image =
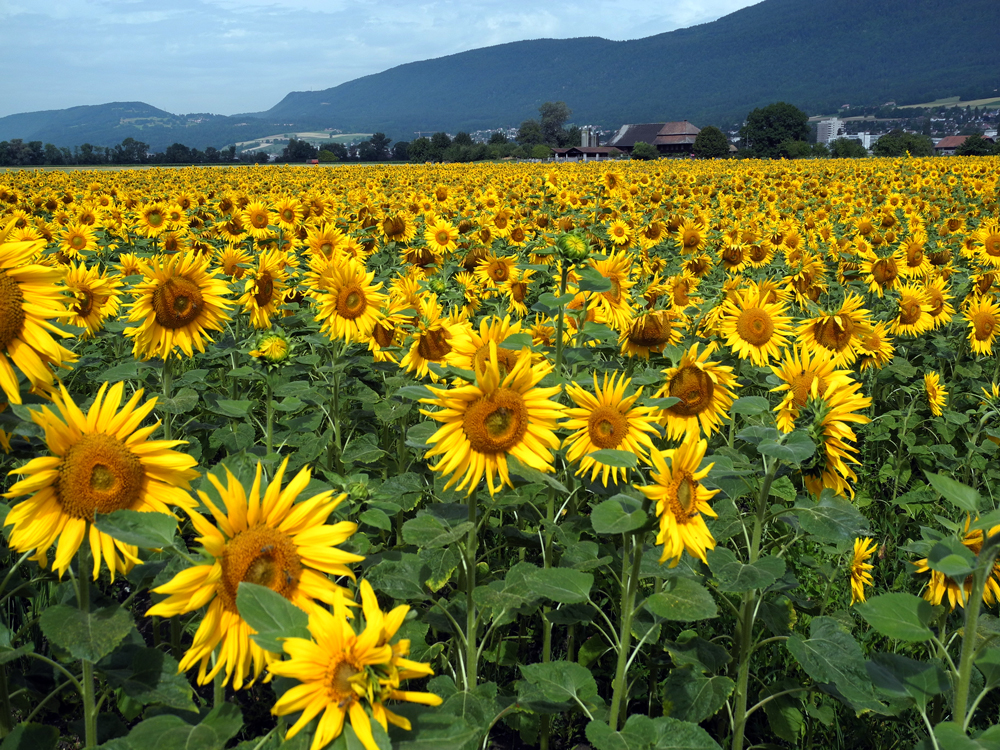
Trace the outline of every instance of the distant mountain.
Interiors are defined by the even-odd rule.
[[[1000,69],[995,60],[996,40],[1000,38],[1000,17],[992,0],[766,0],[713,22],[632,41],[616,42],[596,37],[516,42],[403,65],[317,92],[293,92],[268,111],[229,117],[213,115],[173,115],[141,103],[121,103],[0,117],[0,140],[17,137],[69,146],[81,144],[114,145],[130,135],[159,149],[177,141],[192,147],[221,146],[265,135],[331,127],[350,132],[383,131],[398,141],[412,139],[414,131],[471,130],[517,124],[535,116],[541,102],[563,100],[573,109],[573,121],[613,128],[627,122],[651,122],[687,119],[700,126],[736,124],[752,109],[782,99],[813,113],[833,112],[842,104],[916,103],[954,95],[970,98],[985,96],[1000,88]]]

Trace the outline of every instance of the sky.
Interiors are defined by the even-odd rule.
[[[527,39],[597,36],[615,40],[636,39],[714,20],[760,0],[677,0],[669,4],[641,0],[540,2],[529,0],[427,0],[421,3],[398,0],[213,0],[0,0],[0,61],[5,74],[0,77],[0,116],[117,101],[141,101],[174,114],[209,113],[227,115],[268,110],[291,91],[321,90],[395,66],[488,46]]]

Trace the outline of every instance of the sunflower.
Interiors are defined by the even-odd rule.
[[[64,272],[60,269],[31,263],[31,258],[44,247],[42,242],[3,242],[10,227],[0,230],[0,383],[9,403],[21,404],[20,387],[14,365],[26,376],[33,390],[49,390],[55,381],[50,366],[62,367],[76,361],[76,355],[56,342],[51,334],[63,337],[69,336],[49,320],[69,317],[73,313],[66,308],[61,282]]]
[[[186,491],[189,481],[197,476],[194,459],[172,449],[186,441],[152,441],[147,439],[160,424],[139,427],[156,405],[155,397],[141,405],[142,388],[119,410],[125,384],[101,385],[89,410],[85,416],[63,385],[52,397],[52,404],[30,412],[32,420],[43,429],[50,455],[35,458],[10,473],[24,476],[3,497],[30,496],[12,508],[3,523],[10,527],[10,547],[18,552],[36,551],[31,558],[46,566],[48,549],[57,544],[53,567],[62,576],[86,537],[89,542],[94,562],[93,577],[98,578],[103,558],[112,574],[128,572],[139,561],[136,547],[115,540],[93,526],[95,514],[105,514],[124,509],[146,512],[171,513],[171,506],[189,508],[194,504]]]
[[[81,257],[84,252],[94,252],[97,248],[96,231],[94,227],[84,224],[73,224],[64,228],[60,235],[59,250],[68,258],[75,259]]]
[[[409,350],[400,363],[400,367],[420,378],[430,375],[432,381],[437,382],[438,377],[429,367],[430,363],[443,364],[453,348],[468,336],[468,323],[441,317],[442,310],[435,294],[431,294],[425,299],[420,300],[417,305],[421,311]]]
[[[445,390],[429,386],[435,398],[421,399],[421,403],[442,407],[436,411],[421,411],[427,416],[444,424],[426,441],[432,446],[425,457],[443,456],[431,469],[451,476],[444,488],[458,483],[457,490],[468,488],[469,495],[475,490],[484,474],[491,497],[505,486],[513,486],[508,473],[507,456],[511,455],[529,467],[545,472],[552,472],[552,450],[558,449],[559,441],[554,432],[564,406],[549,399],[560,391],[559,386],[541,388],[537,385],[553,368],[548,362],[532,365],[530,352],[523,351],[510,371],[502,377],[496,343],[490,342],[490,351],[483,368],[476,373],[476,382]]]
[[[627,398],[625,393],[631,381],[622,374],[605,374],[602,387],[595,372],[593,394],[574,382],[565,390],[577,407],[566,409],[567,419],[559,427],[576,431],[564,440],[563,447],[567,449],[566,457],[569,462],[579,464],[576,475],[584,475],[589,472],[591,482],[596,481],[597,475],[601,474],[602,484],[606,487],[610,475],[613,483],[618,484],[620,471],[622,483],[626,481],[628,469],[610,466],[592,458],[590,454],[603,449],[627,451],[643,461],[648,461],[647,451],[654,450],[650,434],[656,435],[654,408],[634,406],[641,396],[642,388]]]
[[[619,338],[620,353],[629,357],[637,356],[648,360],[651,353],[660,353],[669,345],[675,345],[679,343],[687,321],[686,316],[673,310],[646,310],[631,320],[627,328],[620,333]]]
[[[865,424],[871,421],[868,417],[857,412],[870,406],[871,399],[858,393],[861,384],[847,379],[835,379],[828,383],[826,390],[810,396],[795,425],[805,427],[816,448],[816,452],[809,465],[803,465],[803,480],[807,490],[818,497],[824,488],[829,488],[839,495],[849,494],[853,498],[854,492],[849,480],[856,481],[857,477],[848,464],[858,464],[857,448],[852,444],[858,440],[849,423]]]
[[[491,289],[496,289],[509,279],[516,266],[517,257],[512,255],[506,256],[499,256],[490,251],[476,267],[475,272],[476,278],[487,287]]]
[[[246,269],[241,266],[248,266],[252,264],[252,255],[243,246],[227,246],[222,251],[218,259],[218,264],[223,274],[230,277],[233,280],[239,280],[243,278]]]
[[[503,344],[509,337],[521,333],[521,322],[517,321],[512,324],[509,315],[503,318],[486,316],[479,321],[478,330],[473,326],[467,330],[468,335],[460,337],[454,341],[453,346],[444,361],[457,368],[473,372],[479,372],[485,367],[491,352],[490,343],[494,344],[501,377],[505,376],[516,366],[521,348],[505,348]]]
[[[508,307],[519,316],[524,317],[529,313],[526,303],[530,288],[531,278],[536,272],[532,269],[523,269],[514,268],[507,280],[498,286],[500,291],[507,299]]]
[[[368,339],[368,348],[376,362],[388,361],[398,364],[395,352],[387,351],[387,349],[396,348],[401,345],[406,335],[404,325],[410,321],[410,317],[404,314],[409,308],[405,301],[394,297],[389,297],[380,310],[381,316],[373,327]]]
[[[178,347],[187,356],[193,356],[194,350],[205,352],[205,341],[212,341],[206,331],[221,330],[223,322],[229,318],[227,309],[231,303],[223,297],[230,290],[225,281],[219,278],[214,270],[209,270],[210,258],[189,252],[165,257],[156,257],[142,264],[143,279],[135,288],[135,298],[127,320],[138,325],[125,329],[125,335],[134,338],[133,354],[144,359],[155,357],[168,358]]]
[[[65,322],[86,329],[80,338],[84,340],[92,337],[103,328],[104,320],[115,315],[119,312],[122,281],[118,278],[105,275],[96,266],[89,269],[84,265],[69,264],[64,279],[66,286],[76,299],[70,308],[73,314]]]
[[[165,208],[162,203],[154,202],[141,207],[138,213],[138,229],[139,233],[147,237],[157,237],[168,228]]]
[[[659,529],[656,542],[664,547],[660,560],[661,564],[672,558],[671,567],[676,565],[685,550],[694,557],[706,563],[706,549],[714,549],[715,541],[707,527],[703,515],[718,517],[708,503],[720,490],[707,490],[699,481],[706,477],[714,464],[709,464],[699,470],[707,448],[707,441],[690,433],[676,450],[665,452],[654,450],[651,455],[653,467],[651,474],[654,485],[635,487],[656,504],[656,511],[659,518]],[[670,458],[670,465],[665,461]]]
[[[607,228],[607,232],[608,238],[615,247],[626,246],[631,242],[631,227],[624,221],[620,219],[615,219]]]
[[[864,602],[866,598],[864,589],[865,585],[873,585],[874,583],[870,572],[874,566],[867,562],[874,554],[877,547],[876,543],[870,538],[857,538],[854,543],[854,548],[850,571],[851,595],[851,605],[860,602]]]
[[[682,254],[697,254],[705,248],[707,241],[705,226],[699,222],[689,220],[685,220],[678,229],[678,240]]]
[[[246,232],[252,237],[257,240],[262,240],[267,239],[271,236],[271,232],[268,227],[272,223],[271,219],[271,215],[266,205],[260,201],[254,201],[249,203],[243,211],[241,216],[242,222]]]
[[[791,432],[794,428],[800,409],[804,407],[810,397],[826,392],[828,385],[835,381],[850,380],[850,372],[846,370],[835,370],[832,355],[826,350],[809,350],[790,347],[785,353],[781,362],[771,368],[775,376],[782,381],[781,385],[771,389],[771,392],[783,393],[782,400],[774,410],[777,412],[776,423],[779,430],[785,433]]]
[[[416,226],[412,218],[406,212],[399,212],[394,214],[386,215],[379,225],[379,229],[387,242],[394,242],[401,244],[410,242],[416,236]]]
[[[459,236],[459,230],[449,222],[441,218],[436,218],[432,224],[428,222],[424,235],[427,246],[433,254],[440,257],[446,253],[453,251],[457,248],[457,240]]]
[[[870,335],[873,329],[869,311],[861,307],[862,303],[861,297],[853,293],[849,293],[837,311],[806,320],[798,327],[797,336],[799,344],[811,351],[820,348],[830,351],[834,356],[834,364],[851,364],[856,360],[860,338]]]
[[[896,317],[892,319],[889,329],[890,334],[915,337],[935,327],[935,319],[932,314],[932,307],[922,288],[903,284],[900,288],[900,295]]]
[[[133,253],[121,253],[118,258],[119,277],[125,278],[132,276],[142,276],[142,266],[143,260]]]
[[[285,266],[285,254],[278,250],[270,250],[259,253],[257,260],[257,266],[245,283],[243,294],[237,302],[242,305],[245,312],[249,313],[252,326],[257,329],[265,329],[271,327],[271,317],[277,313],[277,308],[282,302],[288,276]]]
[[[913,232],[907,240],[902,243],[903,260],[898,269],[902,275],[908,277],[924,277],[931,272],[932,266],[925,249],[928,238],[926,233],[922,229]]]
[[[727,344],[739,358],[751,360],[756,366],[765,366],[773,359],[778,357],[792,335],[791,321],[783,304],[779,302],[769,303],[765,301],[759,287],[752,286],[748,289],[738,292],[724,300],[720,332]]]
[[[898,285],[900,278],[900,266],[905,262],[901,253],[897,251],[889,256],[881,257],[877,256],[873,253],[869,253],[862,261],[860,270],[864,276],[864,280],[867,284],[870,292],[874,293],[881,299],[887,290],[893,289]]]
[[[695,343],[686,351],[677,367],[663,370],[666,382],[655,395],[659,398],[676,397],[680,402],[663,410],[660,422],[666,429],[667,437],[672,440],[682,439],[686,433],[696,435],[701,431],[708,437],[719,428],[735,398],[734,387],[739,387],[731,367],[707,360],[717,347],[713,341],[698,354],[699,343]]]
[[[931,308],[930,313],[934,328],[944,327],[949,323],[954,315],[955,310],[951,303],[952,298],[949,294],[947,281],[941,276],[927,283],[922,289],[924,295]]]
[[[318,226],[312,226],[307,231],[306,237],[307,251],[313,255],[320,255],[328,259],[332,259],[338,250],[342,250],[347,242],[347,237],[337,227],[325,223]]]
[[[374,271],[368,272],[363,264],[352,258],[326,263],[320,256],[318,281],[311,293],[315,299],[317,311],[315,319],[332,340],[342,339],[346,342],[367,340],[381,316],[380,309],[387,297],[378,291],[384,286],[382,282],[374,283]]]
[[[887,333],[885,322],[878,322],[869,334],[860,336],[858,342],[857,351],[859,358],[859,368],[862,373],[869,368],[880,369],[892,360],[895,350],[892,340]]]
[[[645,250],[649,250],[660,244],[667,239],[668,235],[666,225],[661,221],[654,219],[648,222],[643,228],[639,230],[637,236],[640,246]]]
[[[283,694],[272,708],[272,713],[279,716],[302,712],[285,736],[285,740],[291,739],[316,717],[321,716],[309,750],[320,750],[341,735],[347,718],[365,750],[379,750],[370,726],[372,717],[386,730],[389,723],[410,730],[409,720],[390,711],[384,705],[387,700],[400,700],[431,706],[441,705],[442,699],[433,693],[400,690],[402,680],[434,675],[429,664],[408,660],[409,640],[391,643],[409,611],[409,606],[401,605],[386,614],[380,610],[374,593],[368,581],[362,581],[360,587],[365,624],[364,630],[358,633],[350,623],[345,605],[336,602],[332,613],[317,607],[310,613],[308,627],[312,639],[290,638],[283,642],[283,648],[289,659],[268,665],[271,674],[294,679],[300,683]],[[372,714],[369,718],[365,703]]]
[[[960,583],[940,572],[929,569],[928,560],[924,558],[913,563],[917,573],[930,573],[931,578],[922,596],[934,606],[942,604],[946,596],[952,612],[957,605],[964,608],[972,592],[973,578],[971,574]],[[983,602],[989,606],[1000,600],[1000,561],[995,561],[981,593]],[[983,530],[979,529],[969,532],[971,518],[967,515],[963,535],[963,545],[978,556],[982,548],[984,539]],[[993,526],[988,533],[989,538],[1000,532],[1000,526]]]
[[[988,297],[979,297],[968,302],[964,311],[964,315],[969,325],[968,339],[974,353],[981,355],[992,355],[992,345],[1000,329],[1000,306]]]
[[[147,616],[173,617],[209,606],[179,667],[183,672],[198,664],[198,684],[207,684],[221,670],[236,690],[256,680],[265,666],[281,657],[266,651],[249,637],[253,632],[241,617],[235,604],[240,582],[248,582],[268,587],[308,613],[318,609],[317,600],[332,605],[347,594],[329,576],[355,577],[347,565],[365,559],[337,548],[357,530],[357,524],[345,521],[329,525],[326,520],[347,495],[324,491],[296,505],[296,499],[309,483],[311,474],[306,466],[282,489],[282,484],[288,461],[287,456],[270,482],[263,486],[261,463],[257,464],[254,480],[249,492],[227,468],[225,484],[212,474],[206,475],[223,501],[220,508],[204,490],[197,493],[216,524],[192,508],[185,508],[206,556],[213,562],[188,568],[152,591],[167,597],[145,612]],[[212,654],[219,647],[216,662],[209,670]]]
[[[302,203],[298,200],[292,197],[283,197],[276,202],[274,208],[277,222],[277,226],[286,231],[296,229],[302,221],[304,211]]]
[[[924,374],[924,384],[925,392],[930,410],[934,416],[942,416],[942,410],[946,403],[948,392],[940,385],[940,377],[937,372],[931,371]]]
[[[629,300],[629,290],[636,284],[632,277],[632,258],[625,250],[611,253],[606,260],[590,260],[591,266],[610,282],[612,288],[608,291],[592,294],[588,308],[600,308],[611,327],[618,331],[626,329],[633,316],[633,310]]]

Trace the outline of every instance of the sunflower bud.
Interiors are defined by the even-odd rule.
[[[446,280],[437,275],[427,281],[429,290],[436,294],[441,295],[445,294],[448,290],[449,286]]]
[[[293,343],[284,331],[277,327],[259,334],[255,343],[255,348],[248,354],[262,360],[266,364],[274,366],[279,365],[287,361],[293,348]]]
[[[579,262],[584,261],[590,256],[590,247],[587,241],[582,235],[570,232],[565,232],[556,239],[556,247],[560,255],[567,260],[574,262]]]

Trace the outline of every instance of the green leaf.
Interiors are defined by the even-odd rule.
[[[393,393],[394,396],[411,400],[418,400],[428,398],[435,398],[435,394],[424,385],[412,385],[402,387]]]
[[[524,348],[531,348],[533,345],[533,339],[530,333],[517,333],[509,335],[502,343],[502,347],[518,351]]]
[[[819,500],[814,502],[809,496],[799,500],[793,510],[804,530],[821,540],[837,543],[850,541],[869,534],[870,528],[867,519],[846,499],[836,495],[825,489]]]
[[[59,740],[59,731],[55,726],[43,725],[32,723],[23,723],[17,725],[4,739],[0,746],[0,750],[55,750]]]
[[[762,440],[758,445],[758,451],[762,454],[772,456],[793,465],[797,466],[811,457],[815,452],[816,446],[805,432],[801,430],[797,430],[777,440]]]
[[[232,418],[241,419],[248,417],[254,406],[254,401],[243,400],[218,399],[214,405],[213,410],[224,416]]]
[[[976,514],[980,505],[981,497],[977,491],[943,474],[935,474],[925,471],[925,475],[930,485],[945,499],[949,501],[962,510],[972,514]]]
[[[1000,648],[992,647],[983,651],[974,663],[983,675],[986,682],[986,688],[991,689],[1000,684]]]
[[[666,641],[662,642],[662,647],[670,656],[675,667],[682,667],[688,665],[702,672],[717,673],[733,660],[731,655],[721,646],[698,636],[694,630],[687,630],[679,634],[676,642]]]
[[[282,654],[281,640],[293,637],[309,639],[308,622],[308,615],[278,593],[267,587],[243,581],[239,585],[236,598],[236,604],[240,615],[257,634],[250,635],[260,647],[270,652]]]
[[[243,724],[242,716],[239,708],[230,702],[214,708],[199,724],[190,724],[180,717],[173,715],[158,715],[143,721],[132,729],[127,738],[129,746],[137,750],[152,748],[159,750],[223,750],[230,739],[237,734]]]
[[[378,445],[378,440],[376,435],[372,433],[366,433],[352,440],[344,449],[342,455],[342,461],[346,464],[354,464],[358,463],[371,464],[386,453]]]
[[[933,633],[928,626],[933,614],[932,608],[929,602],[912,594],[901,592],[896,592],[875,596],[864,602],[859,602],[854,609],[874,628],[884,635],[900,640],[916,642],[926,641],[933,637]]]
[[[786,642],[788,650],[811,678],[821,683],[832,683],[844,698],[858,713],[867,710],[883,713],[885,708],[875,695],[860,647],[839,621],[829,617],[820,616],[813,619],[810,626],[810,639],[804,639],[799,633],[793,633]]]
[[[424,600],[430,597],[421,582],[425,577],[426,569],[422,560],[416,554],[395,552],[387,554],[383,559],[367,571],[367,578],[375,590],[401,601],[412,600]]]
[[[556,702],[578,701],[583,702],[597,697],[597,686],[594,678],[588,669],[576,663],[562,660],[519,666],[524,679],[538,688],[547,699]]]
[[[767,399],[759,396],[748,396],[736,399],[731,406],[729,411],[733,414],[755,415],[770,411],[770,404]]]
[[[896,654],[879,653],[874,655],[867,665],[867,671],[875,687],[891,696],[901,698],[910,698],[923,710],[936,695],[949,691],[950,684],[947,676],[938,663],[918,661]]]
[[[123,543],[147,549],[160,549],[172,547],[178,523],[177,519],[167,514],[152,512],[143,512],[126,509],[121,509],[105,515],[95,515],[95,524],[98,530]]]
[[[621,733],[612,730],[608,724],[602,721],[592,720],[588,724],[585,730],[586,738],[596,750],[644,750],[650,747],[648,741],[638,746],[631,746]]]
[[[713,618],[718,614],[716,603],[707,589],[700,584],[688,578],[676,577],[665,582],[663,591],[652,595],[645,601],[645,608],[655,616],[671,621],[687,622]]]
[[[182,388],[176,394],[169,398],[158,398],[156,408],[158,410],[168,414],[181,414],[189,412],[197,406],[199,400],[199,396],[197,392],[191,388]]]
[[[421,549],[418,557],[426,564],[428,572],[424,582],[431,591],[437,592],[448,583],[458,567],[460,560],[457,550],[453,547],[433,549]]]
[[[579,280],[578,287],[581,291],[585,291],[601,293],[611,291],[613,287],[611,280],[604,276],[597,270],[591,267],[583,267],[578,270]]]
[[[430,449],[431,445],[427,441],[438,431],[438,425],[433,422],[428,421],[419,423],[411,427],[407,430],[405,444],[409,447],[425,451]]]
[[[376,508],[369,508],[358,515],[358,521],[363,524],[385,531],[390,531],[392,528],[392,519],[383,511]]]
[[[948,537],[934,544],[927,556],[928,564],[930,568],[958,581],[962,581],[973,572],[977,564],[977,556],[957,538]]]
[[[592,574],[566,568],[551,568],[536,570],[531,578],[534,591],[538,596],[557,602],[565,604],[573,604],[586,602],[589,598],[589,594],[594,582],[594,578]]]
[[[144,705],[157,704],[184,711],[198,712],[192,700],[193,692],[190,684],[184,674],[178,674],[178,661],[171,656],[157,649],[127,644],[100,661],[97,666],[104,675],[112,688],[120,689],[130,698]]]
[[[516,457],[508,455],[507,460],[509,474],[517,476],[530,483],[543,483],[561,493],[569,495],[569,489],[551,475],[524,464]]]
[[[758,589],[763,589],[775,582],[785,572],[785,564],[782,559],[772,555],[760,558],[753,564],[742,564],[731,550],[719,546],[705,553],[708,563],[720,591],[729,592],[743,592]]]
[[[86,614],[77,608],[64,605],[56,605],[46,608],[40,616],[39,624],[44,635],[54,644],[67,651],[75,658],[95,663],[112,652],[133,628],[133,619],[127,611],[115,604]]]
[[[438,517],[425,513],[405,522],[402,528],[403,539],[408,544],[423,548],[434,548],[443,547],[465,537],[473,525],[469,520],[453,526],[446,525]]]
[[[723,706],[736,685],[731,679],[722,676],[708,677],[688,667],[673,669],[663,684],[666,699],[670,704],[669,716],[685,721],[699,723],[712,716]]]
[[[938,747],[949,750],[985,750],[983,745],[968,737],[961,725],[953,721],[946,721],[934,727],[934,734]]]
[[[642,500],[623,494],[618,494],[602,502],[591,510],[591,522],[595,532],[599,534],[622,534],[641,528],[647,523],[648,518],[642,507]]]
[[[801,686],[792,679],[782,679],[769,683],[759,692],[758,700],[770,699],[763,707],[772,731],[778,736],[791,743],[797,744],[806,725],[802,712],[799,708],[801,704],[800,696],[807,695],[806,691],[799,691],[791,694],[777,695],[787,690],[794,690]]]
[[[588,454],[588,457],[599,463],[616,468],[634,469],[638,464],[638,456],[632,452],[612,449],[601,449]]]

